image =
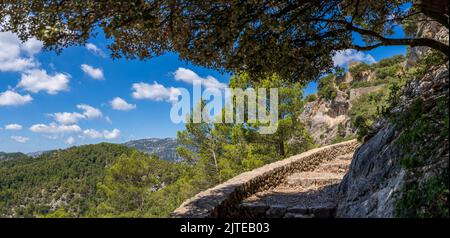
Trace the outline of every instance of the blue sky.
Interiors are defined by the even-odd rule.
[[[213,87],[227,84],[231,75],[200,67],[179,60],[176,54],[171,53],[146,61],[120,59],[112,61],[108,56],[105,40],[100,37],[91,41],[88,47],[71,47],[63,51],[60,55],[42,50],[40,42],[33,40],[22,44],[12,33],[0,33],[0,151],[13,152],[29,152],[61,148],[76,145],[95,143],[104,141],[118,143],[134,139],[154,137],[175,137],[177,131],[184,128],[184,124],[175,124],[170,121],[171,93],[176,87],[183,87],[191,91],[192,86],[190,82],[194,77],[208,82]],[[398,54],[405,54],[405,47],[381,47],[365,53],[353,51],[342,52],[334,61],[343,66],[350,60],[361,60],[372,62]],[[306,94],[315,93],[317,83],[310,83],[305,90]],[[355,43],[361,40],[355,35]]]

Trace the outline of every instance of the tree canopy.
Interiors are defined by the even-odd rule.
[[[187,1],[173,0],[149,1],[143,0],[123,1],[107,0],[101,1],[89,0],[83,1],[67,0],[20,1],[7,0],[0,2],[0,30],[7,30],[15,32],[24,40],[33,36],[43,41],[47,49],[56,50],[75,44],[83,44],[102,30],[111,43],[109,47],[114,58],[123,57],[145,59],[160,55],[168,51],[178,52],[181,59],[212,68],[238,72],[245,70],[251,75],[266,76],[276,72],[281,77],[297,81],[307,81],[316,79],[326,70],[333,66],[331,56],[337,50],[351,48],[359,50],[369,50],[380,46],[391,45],[427,46],[442,52],[448,56],[448,42],[442,42],[429,38],[416,38],[410,34],[402,38],[393,38],[395,27],[425,20],[435,21],[448,28],[448,8],[446,0],[424,1],[391,0],[387,1],[365,0],[325,0],[274,1],[266,0],[245,1],[235,0],[207,1],[197,0]],[[352,34],[359,34],[365,41],[360,45],[354,44]]]

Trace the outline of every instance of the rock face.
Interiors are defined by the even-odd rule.
[[[325,145],[332,144],[337,137],[348,137],[354,135],[356,131],[352,126],[349,111],[352,106],[352,102],[360,98],[361,96],[381,89],[384,85],[377,85],[368,87],[354,88],[343,91],[337,90],[337,96],[332,100],[328,100],[321,98],[306,104],[304,110],[300,116],[301,121],[305,124],[315,143],[321,145]],[[374,73],[369,71],[365,74],[363,74],[359,80],[364,81],[371,81],[374,77]],[[354,79],[349,71],[344,76],[344,82],[350,84]],[[357,65],[358,63],[354,62],[350,67]]]
[[[337,216],[342,217],[392,217],[394,213],[393,197],[400,188],[405,174],[398,164],[398,161],[401,155],[399,148],[395,146],[393,142],[399,134],[392,124],[385,123],[380,131],[371,139],[360,147],[355,154],[350,170],[343,180],[340,186],[340,193],[344,195],[339,204],[337,211]]]
[[[432,21],[424,21],[418,25],[417,32],[416,30],[415,35],[422,37],[431,38],[438,40],[442,42],[449,42],[449,33],[447,28],[440,26],[438,22]],[[427,47],[413,47],[410,52],[410,56],[407,62],[407,68],[413,65],[421,58],[431,50]]]
[[[348,115],[348,111],[350,107],[350,101],[346,93],[338,91],[337,96],[334,100],[319,99],[315,101],[307,103],[303,112],[300,117],[316,143],[322,145],[331,144],[334,139],[339,136],[343,137],[348,136],[354,133],[353,128],[352,130],[350,118]]]
[[[412,174],[404,169],[400,164],[400,160],[409,153],[416,153],[412,151],[404,151],[397,141],[404,130],[385,120],[381,120],[374,127],[378,131],[356,151],[348,173],[340,184],[339,191],[341,197],[336,213],[337,217],[394,217],[396,213],[396,201],[403,195],[402,186],[408,181],[413,179],[420,184],[426,181],[428,176],[438,170],[448,169],[448,142],[443,141],[436,149],[437,153],[432,152],[429,156],[433,162],[416,169],[428,172]],[[424,77],[411,80],[404,88],[398,106],[391,111],[391,113],[402,113],[408,110],[413,100],[419,98],[426,100],[434,100],[439,97],[448,96],[448,61],[446,65],[431,69]],[[422,49],[414,50],[409,62],[415,62]],[[428,32],[433,29],[421,29],[421,31]],[[433,35],[438,35],[441,30],[437,30]]]

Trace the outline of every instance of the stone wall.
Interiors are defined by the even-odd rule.
[[[244,199],[258,192],[263,191],[281,184],[285,181],[287,176],[295,172],[310,171],[314,170],[318,165],[339,156],[354,152],[360,144],[355,140],[349,141],[314,149],[292,157],[266,165],[260,168],[244,173],[233,178],[224,183],[200,193],[185,202],[172,213],[172,217],[184,218],[233,217],[239,213],[238,205]]]

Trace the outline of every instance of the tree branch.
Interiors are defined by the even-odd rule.
[[[434,39],[428,38],[399,38],[395,39],[387,38],[373,31],[359,28],[354,26],[351,24],[345,24],[346,29],[356,32],[362,35],[371,36],[378,39],[380,43],[374,45],[363,47],[358,48],[363,49],[369,50],[383,45],[387,46],[398,45],[408,45],[412,47],[421,46],[426,46],[440,51],[449,57],[449,45],[446,44]]]

